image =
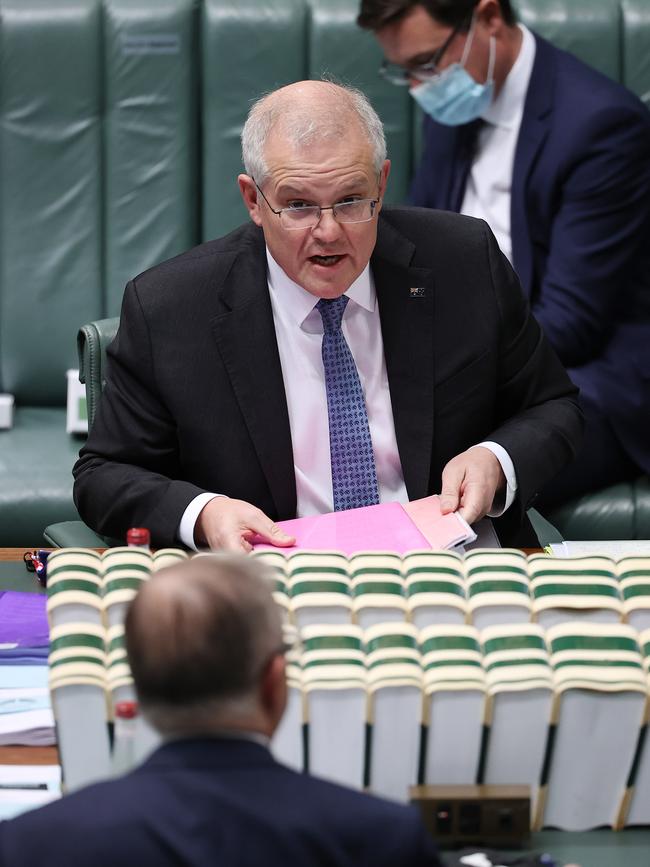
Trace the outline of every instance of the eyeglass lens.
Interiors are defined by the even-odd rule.
[[[333,216],[338,222],[345,223],[366,222],[373,218],[376,201],[371,199],[364,199],[336,204],[330,208],[322,208],[318,206],[309,206],[298,208],[285,208],[280,211],[282,225],[288,228],[313,228],[318,224],[323,210],[332,210]]]
[[[438,73],[438,66],[451,44],[466,22],[463,21],[456,25],[441,46],[434,51],[428,61],[409,67],[403,67],[385,62],[380,70],[381,74],[393,83],[402,84],[408,84],[410,78],[426,78],[434,76]]]

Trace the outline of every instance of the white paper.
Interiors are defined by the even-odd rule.
[[[567,541],[559,543],[553,543],[548,546],[553,556],[561,558],[601,554],[614,559],[626,556],[643,555],[650,556],[650,540],[619,540],[597,541]]]

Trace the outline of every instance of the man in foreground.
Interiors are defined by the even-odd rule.
[[[413,204],[485,218],[518,275],[536,318],[578,388],[586,422],[584,442],[576,461],[542,491],[537,506],[551,506],[582,493],[650,472],[650,439],[647,434],[650,411],[650,247],[650,112],[631,92],[518,24],[509,0],[362,0],[358,22],[376,34],[388,61],[382,69],[389,80],[406,85],[425,113],[422,159],[412,184],[410,200]]]
[[[92,430],[75,469],[75,501],[83,519],[97,531],[119,539],[129,526],[148,526],[155,547],[173,543],[248,551],[255,535],[280,546],[292,543],[273,521],[390,501],[402,502],[441,492],[443,512],[458,509],[470,524],[490,513],[503,543],[537,545],[533,532],[521,532],[526,510],[538,490],[570,460],[580,439],[581,419],[572,384],[530,314],[515,276],[484,222],[425,210],[381,208],[390,169],[381,122],[363,94],[322,80],[289,85],[261,99],[252,108],[241,137],[245,168],[238,182],[252,222],[146,272],[127,285],[118,335],[110,350],[106,389]]]
[[[440,861],[416,811],[295,772],[275,762],[267,747],[287,703],[281,616],[260,563],[234,554],[195,559],[161,571],[143,587],[129,609],[126,624],[127,651],[142,711],[166,741],[143,765],[124,777],[87,788],[10,822],[0,823],[0,867],[37,867],[48,864],[70,867],[180,867],[288,865],[299,867],[359,867],[364,864],[391,867],[439,867]]]

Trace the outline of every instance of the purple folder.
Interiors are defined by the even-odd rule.
[[[49,630],[46,611],[47,598],[39,594],[13,591],[0,591],[0,645],[16,645],[20,647],[45,647],[49,645]]]

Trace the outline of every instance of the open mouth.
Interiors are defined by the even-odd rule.
[[[339,263],[344,257],[343,255],[316,255],[310,257],[310,261],[311,261],[315,264],[325,267],[331,267]]]

